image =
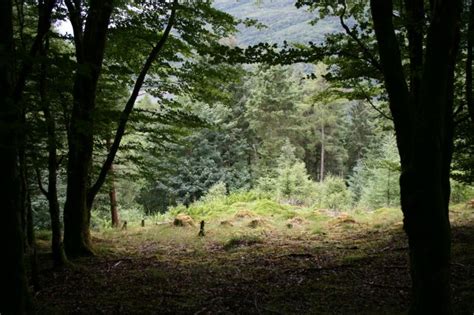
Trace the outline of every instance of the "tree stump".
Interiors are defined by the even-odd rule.
[[[198,234],[198,236],[202,237],[205,236],[204,225],[205,227],[205,222],[203,219],[200,223],[200,230]]]

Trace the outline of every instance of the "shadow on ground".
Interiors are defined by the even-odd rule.
[[[47,254],[40,255],[41,277],[41,289],[34,297],[39,314],[66,313],[93,314],[237,314],[404,314],[409,304],[409,280],[406,239],[400,227],[386,231],[374,231],[349,236],[336,240],[326,239],[324,235],[306,239],[268,239],[263,242],[245,245],[229,250],[216,246],[209,246],[203,251],[196,251],[191,248],[170,249],[153,242],[142,244],[143,249],[136,255],[130,256],[120,252],[109,251],[96,257],[76,261],[75,266],[59,271],[53,271]],[[453,258],[452,271],[455,314],[472,314],[474,307],[474,225],[469,225],[453,226]],[[96,242],[107,248],[108,240],[99,238]]]

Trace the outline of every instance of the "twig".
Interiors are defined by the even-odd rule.
[[[359,46],[362,49],[366,59],[379,71],[382,72],[382,68],[379,62],[371,53],[368,49],[347,25],[344,20],[344,16],[346,12],[347,9],[346,0],[342,1],[341,2],[343,9],[339,17],[340,22],[345,31]]]
[[[366,100],[372,108],[378,112],[383,118],[393,121],[393,118],[387,115],[378,108],[372,101],[369,94],[365,91],[363,87],[355,80],[352,80],[362,93]]]

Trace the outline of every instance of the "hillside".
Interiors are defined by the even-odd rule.
[[[239,26],[239,33],[236,37],[239,45],[250,45],[262,42],[281,43],[285,40],[289,42],[320,42],[324,39],[324,34],[336,31],[340,27],[336,19],[324,19],[313,26],[308,23],[315,17],[315,14],[302,9],[296,9],[294,0],[264,0],[260,1],[250,0],[215,0],[215,7],[240,19],[249,18],[256,19],[268,27],[264,29],[258,29],[254,27]]]

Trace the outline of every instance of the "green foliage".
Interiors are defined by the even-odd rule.
[[[297,159],[294,153],[295,149],[287,139],[281,150],[281,154],[277,161],[277,175],[275,179],[275,190],[280,199],[286,200],[290,203],[297,204],[303,204],[310,196],[312,187],[312,183],[307,173],[305,163]]]
[[[458,181],[451,179],[450,183],[451,185],[451,191],[450,202],[454,204],[459,203],[463,203],[470,199],[474,198],[474,187]]]
[[[31,204],[33,212],[32,211],[33,215],[34,224],[36,229],[50,229],[51,227],[51,223],[47,200],[41,196],[33,196],[32,200],[32,204]]]
[[[226,185],[224,182],[220,181],[211,186],[206,194],[202,199],[203,202],[212,202],[216,200],[223,199],[225,198],[227,191]]]
[[[396,146],[394,135],[387,135],[382,139],[382,143],[377,147],[374,146],[363,158],[359,160],[349,181],[352,190],[360,206],[372,209],[383,207],[397,207],[400,203],[400,194],[399,183],[400,169],[398,152]]]
[[[347,188],[346,184],[342,178],[330,175],[325,178],[325,180],[321,183],[316,184],[316,191],[317,197],[316,206],[323,208],[327,208],[335,210],[349,210],[353,203],[351,191]]]
[[[297,111],[296,105],[298,101],[297,89],[298,88],[289,68],[280,66],[269,67],[261,66],[255,71],[246,84],[249,89],[248,96],[245,105],[245,118],[248,123],[252,138],[250,140],[255,149],[252,156],[254,167],[253,169],[257,177],[269,175],[268,173],[276,167],[276,159],[280,155],[280,151],[287,138],[295,139],[297,134]]]

